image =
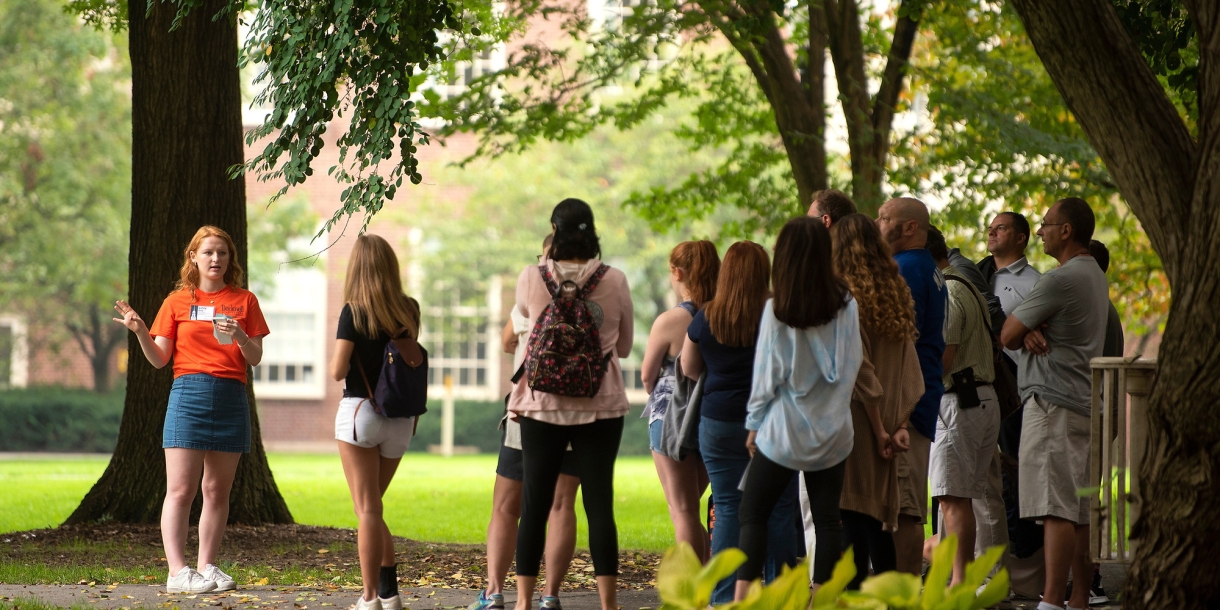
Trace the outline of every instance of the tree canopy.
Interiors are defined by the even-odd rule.
[[[130,69],[122,40],[83,26],[51,0],[33,0],[29,2],[0,4],[0,307],[36,315],[43,335],[37,343],[44,349],[79,348],[92,360],[95,390],[108,391],[113,367],[112,353],[126,335],[110,321],[109,308],[114,295],[126,292],[128,219],[130,207],[131,133]]]

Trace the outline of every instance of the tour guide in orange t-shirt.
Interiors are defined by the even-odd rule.
[[[145,356],[154,367],[161,368],[173,360],[174,381],[168,403],[163,434],[167,480],[167,489],[161,520],[164,549],[169,566],[168,593],[195,593],[236,589],[235,580],[214,566],[227,521],[230,491],[241,454],[249,451],[251,431],[246,389],[246,366],[260,364],[263,337],[270,334],[254,294],[240,287],[244,276],[231,236],[215,226],[203,226],[196,232],[186,249],[180,280],[161,306],[151,330],[126,301],[117,301],[115,309],[122,318],[114,318],[136,334]],[[189,512],[202,475],[204,498],[199,524],[199,552],[197,570],[187,566],[185,552]]]

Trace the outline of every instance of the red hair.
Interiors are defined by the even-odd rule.
[[[670,266],[685,271],[685,285],[689,298],[699,309],[715,297],[718,277],[721,263],[715,245],[707,240],[681,242],[672,250],[669,260]]]
[[[244,272],[238,261],[236,246],[229,234],[218,227],[206,225],[199,228],[184,250],[184,262],[180,270],[180,278],[176,284],[174,290],[189,290],[194,300],[195,291],[199,285],[199,271],[192,259],[192,255],[201,247],[203,241],[209,237],[217,237],[224,241],[229,251],[229,262],[223,279],[226,285],[237,288],[241,288],[244,278]]]
[[[769,292],[768,286],[771,273],[770,260],[764,248],[755,242],[739,241],[728,249],[722,262],[716,290],[716,297],[705,306],[705,313],[713,336],[725,346],[746,347],[755,345],[762,315]]]

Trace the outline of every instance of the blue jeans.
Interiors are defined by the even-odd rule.
[[[739,509],[743,496],[738,487],[750,459],[745,443],[748,434],[744,427],[744,422],[729,422],[703,417],[699,426],[699,445],[709,478],[716,511],[711,550],[713,555],[725,549],[739,547]],[[798,484],[794,475],[774,508],[768,522],[767,556],[763,572],[764,581],[769,582],[781,574],[783,565],[795,565],[802,534],[797,528]],[[734,598],[736,573],[719,582],[713,593],[712,604],[730,603]]]

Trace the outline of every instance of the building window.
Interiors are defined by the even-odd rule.
[[[495,400],[502,398],[501,377],[500,333],[502,324],[500,314],[503,280],[496,275],[485,282],[477,282],[470,285],[454,285],[445,281],[436,281],[429,284],[426,299],[433,306],[423,308],[420,341],[421,345],[428,350],[430,396],[439,397],[444,395],[446,378],[450,379],[455,397],[472,400]]]
[[[28,383],[28,358],[26,336],[27,331],[25,322],[21,317],[6,315],[0,315],[0,389],[4,389],[16,387],[25,387]]]
[[[450,82],[442,82],[432,75],[419,89],[433,91],[443,100],[447,100],[466,91],[475,80],[485,75],[493,73],[503,69],[506,65],[506,56],[504,44],[500,44],[482,51],[469,60],[457,62],[454,67],[454,80]]]
[[[302,269],[281,272],[276,275],[274,296],[260,304],[271,333],[263,339],[263,357],[259,366],[254,367],[253,378],[256,394],[262,398],[279,399],[320,399],[325,397],[324,379],[318,373],[325,365],[325,339],[329,336],[326,327],[326,276],[321,270]]]

